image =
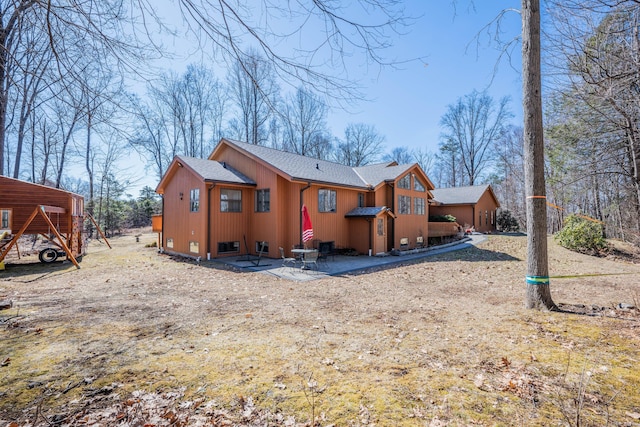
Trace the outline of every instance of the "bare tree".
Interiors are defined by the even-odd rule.
[[[576,202],[584,207],[590,206],[591,214],[608,222],[608,231],[628,237],[640,236],[640,75],[640,37],[638,29],[640,25],[640,9],[636,0],[610,1],[583,0],[579,4],[571,0],[565,2],[551,2],[553,6],[556,37],[552,39],[554,48],[561,53],[554,65],[566,84],[559,88],[564,97],[564,104],[573,115],[565,119],[565,127],[572,123],[581,123],[582,142],[576,148],[576,164],[585,172],[584,177],[592,182]],[[608,189],[616,186],[623,191],[621,200],[609,198]],[[600,185],[604,179],[610,180],[612,185]],[[606,205],[613,205],[615,209],[606,209]],[[640,241],[640,237],[631,240]],[[604,217],[611,216],[611,221]]]
[[[414,150],[412,154],[416,161],[420,166],[427,176],[431,176],[434,171],[436,162],[436,155],[435,153],[424,148],[419,148]]]
[[[363,123],[349,123],[344,132],[345,136],[344,140],[338,142],[334,152],[335,161],[350,166],[362,166],[373,163],[379,160],[383,152],[385,137],[376,130],[375,126]]]
[[[22,39],[21,47],[14,52],[15,58],[9,65],[8,74],[12,75],[15,83],[9,86],[7,93],[13,95],[9,100],[16,108],[11,113],[18,116],[11,121],[15,129],[8,128],[7,132],[15,133],[16,146],[14,152],[13,178],[20,178],[23,152],[28,129],[28,122],[32,115],[32,111],[37,107],[38,98],[47,90],[46,74],[53,55],[47,54],[45,36],[30,28],[17,35]],[[40,53],[44,46],[45,54]],[[17,118],[17,126],[14,124]]]
[[[282,122],[283,131],[282,134],[282,149],[302,155],[308,155],[314,151],[319,155],[317,148],[314,150],[313,145],[318,143],[323,144],[326,139],[322,137],[328,133],[326,123],[327,111],[327,107],[317,95],[300,87],[288,99],[285,108],[284,116]]]
[[[404,146],[399,146],[393,148],[390,153],[384,156],[384,161],[395,162],[398,164],[410,164],[416,162],[408,147]]]
[[[508,108],[509,98],[502,98],[496,105],[491,97],[485,92],[474,92],[457,100],[455,104],[449,105],[447,111],[440,122],[444,130],[441,136],[447,149],[459,152],[459,161],[465,173],[465,181],[462,185],[474,185],[482,176],[495,157],[495,145],[505,132],[507,121],[511,116]]]
[[[55,71],[50,73],[46,82],[40,84],[50,84],[59,81],[66,90],[81,80],[80,72],[86,64],[86,52],[94,52],[91,60],[97,63],[109,57],[117,56],[119,60],[118,65],[132,70],[136,69],[140,61],[128,62],[135,58],[143,58],[148,52],[145,44],[139,42],[132,17],[137,15],[126,13],[123,0],[83,0],[68,2],[63,0],[46,2],[31,0],[14,0],[0,3],[0,174],[4,174],[6,149],[7,116],[15,106],[10,103],[10,93],[21,80],[20,73],[26,71],[31,72],[36,68],[26,69],[24,53],[29,49],[29,44],[35,40],[42,41],[29,58],[32,64],[44,64],[51,59],[51,63],[46,66]],[[30,78],[38,77],[37,73]],[[39,78],[45,77],[42,73]]]
[[[257,145],[265,145],[268,140],[268,130],[267,126],[276,109],[278,103],[279,89],[276,83],[272,64],[254,51],[251,56],[235,63],[228,78],[228,86],[237,110],[239,114],[232,128],[236,130],[236,138]]]
[[[439,151],[435,158],[438,165],[437,172],[437,178],[438,186],[443,187],[455,187],[464,185],[465,179],[463,168],[461,166],[462,163],[461,154],[456,145],[451,141],[441,141],[439,144]]]
[[[525,204],[523,147],[524,143],[523,129],[519,126],[511,126],[507,130],[497,145],[497,149],[496,172],[498,176],[497,182],[493,185],[494,190],[497,194],[501,204],[501,208],[509,210],[518,220],[521,225],[525,224],[526,209]]]
[[[544,167],[544,152],[540,52],[540,7],[539,0],[522,0],[522,45],[523,67],[524,156],[525,162],[525,180],[527,203],[526,215],[527,223],[527,267],[525,307],[531,309],[535,308],[558,309],[551,298],[549,278],[547,244],[546,195]]]

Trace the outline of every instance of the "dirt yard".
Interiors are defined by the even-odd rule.
[[[144,246],[157,238],[146,232],[137,243],[133,233],[111,240],[113,250],[94,242],[77,271],[71,263],[10,265],[0,273],[0,300],[13,300],[13,307],[0,312],[0,426],[103,425],[141,426],[190,425],[237,426],[428,426],[493,425],[548,426],[640,426],[640,324],[637,306],[640,301],[639,266],[621,252],[614,258],[594,258],[569,252],[550,242],[551,289],[555,302],[569,312],[541,312],[523,309],[526,237],[493,236],[477,247],[383,268],[307,282],[292,282],[261,273],[234,270],[215,263],[199,264],[158,254],[156,249]]]

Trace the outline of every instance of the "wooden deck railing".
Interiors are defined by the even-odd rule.
[[[429,222],[428,227],[428,237],[441,237],[454,236],[458,234],[459,230],[459,226],[457,223],[447,222]]]

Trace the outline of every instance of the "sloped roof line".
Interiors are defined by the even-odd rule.
[[[495,195],[492,190],[490,184],[486,184],[482,185],[457,187],[443,188],[431,190],[436,202],[444,204],[474,204],[478,202],[484,193],[485,193],[488,189],[496,201]]]
[[[395,179],[399,174],[398,170],[406,170],[414,165],[403,165],[397,166],[394,161],[360,167],[353,167],[326,160],[317,159],[268,147],[256,145],[229,139],[223,138],[210,157],[211,160],[219,146],[225,143],[251,155],[255,159],[259,160],[276,169],[293,180],[311,181],[326,184],[354,187],[369,188],[389,179]],[[384,170],[388,173],[364,174],[365,168],[374,168],[379,171]]]
[[[253,180],[243,174],[231,166],[223,162],[222,162],[179,155],[176,156],[176,160],[183,163],[188,166],[204,180],[209,181],[215,180],[230,183],[254,185],[256,184]]]

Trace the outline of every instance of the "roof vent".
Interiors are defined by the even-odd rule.
[[[319,163],[316,163],[316,169],[320,170],[319,169]]]
[[[227,164],[226,166],[226,162],[222,162],[223,169],[224,167],[226,170]]]

